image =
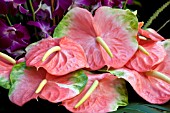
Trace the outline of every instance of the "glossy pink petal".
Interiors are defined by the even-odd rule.
[[[170,78],[170,39],[166,39],[166,40],[160,43],[165,49],[166,53],[166,55],[164,59],[161,63],[151,69],[156,70],[158,70],[156,71],[162,72],[169,75]]]
[[[26,62],[27,66],[34,66],[38,68],[42,67],[47,70],[48,73],[52,74],[57,76],[64,75],[71,72],[79,69],[88,67],[87,60],[82,47],[79,44],[72,40],[65,37],[64,37],[60,39],[55,39],[49,38],[42,40],[30,49],[26,55]],[[54,47],[55,46],[60,46],[61,50],[58,51],[53,53],[43,62],[42,63],[42,59],[45,54],[50,48]]]
[[[38,96],[38,94],[35,94],[35,92],[42,80],[45,78],[46,72],[44,69],[39,69],[37,72],[36,68],[34,68],[26,67],[25,63],[19,63],[14,66],[10,75],[11,85],[10,89],[9,90],[9,98],[11,102],[16,104],[16,105],[20,106],[24,105],[24,104],[32,99],[36,99]]]
[[[105,65],[105,63],[102,57],[101,50],[100,52],[99,46],[96,41],[97,34],[94,28],[94,20],[92,15],[88,10],[81,8],[76,7],[76,8],[73,9],[69,11],[69,13],[65,16],[63,20],[60,24],[61,24],[58,28],[57,26],[53,36],[56,37],[60,37],[66,35],[70,38],[74,40],[80,44],[83,48],[87,57],[88,63],[90,67],[92,70],[96,70],[99,69]]]
[[[99,32],[99,36],[105,41],[111,50],[112,53],[114,57],[112,58],[110,58],[110,57],[102,47],[101,49],[103,58],[104,58],[106,65],[110,66],[114,68],[119,68],[125,65],[128,61],[134,54],[137,50],[138,44],[136,39],[138,26],[137,25],[137,18],[128,10],[124,11],[119,9],[114,9],[107,7],[102,7],[97,10],[96,10],[94,18],[97,32]],[[133,24],[131,22],[132,20]]]
[[[13,65],[14,64],[10,64],[4,60],[2,60],[4,59],[0,57],[0,86],[4,88],[9,89],[10,87],[10,78],[9,80],[10,76],[10,73],[12,69]]]
[[[151,76],[145,75],[145,73],[138,73],[137,71],[126,69],[128,68],[121,68],[113,71],[115,72],[113,74],[117,75],[120,78],[122,78],[129,82],[133,88],[137,93],[138,94],[144,99],[149,102],[155,104],[163,104],[169,101],[170,99],[170,85],[168,83],[161,80],[153,77]],[[169,76],[168,74],[167,76]]]
[[[67,36],[72,39],[78,42],[83,48],[87,57],[88,63],[90,67],[91,70],[97,70],[105,66],[116,68],[124,66],[126,62],[130,59],[137,49],[138,44],[136,38],[138,30],[138,24],[136,16],[131,12],[127,10],[114,9],[106,7],[101,7],[96,10],[96,13],[94,17],[92,15],[88,10],[81,8],[76,7],[70,10],[61,21],[54,31],[53,37],[58,38],[59,38],[66,35]],[[96,40],[96,39],[99,35],[106,43],[106,44],[110,49],[114,57],[112,58],[107,54],[103,48]]]
[[[166,39],[163,37],[154,30],[155,29],[149,28],[145,30],[141,28],[138,29],[140,30],[138,30],[140,35],[141,35],[154,41],[161,41]]]
[[[140,46],[144,47],[147,51],[148,53],[149,51],[149,55],[144,54],[141,50],[138,50],[135,54],[129,61],[126,65],[128,68],[133,69],[139,72],[141,72],[150,71],[153,67],[154,66],[162,62],[164,59],[166,55],[166,52],[164,48],[160,43],[161,42],[152,42],[150,40],[148,44],[146,40],[145,42],[147,43]]]
[[[84,90],[77,96],[71,99],[66,100],[62,102],[62,106],[63,105],[70,111],[76,113],[104,113],[108,112],[115,111],[117,110],[118,106],[123,106],[127,105],[127,94],[124,81],[121,79],[116,79],[118,78],[108,73],[104,73],[106,74],[88,74],[88,78],[89,78],[88,82]],[[74,108],[74,107],[78,102],[85,94],[94,81],[94,80],[98,80],[99,81],[99,85],[97,87],[92,93],[88,99],[81,105],[77,108]]]
[[[57,103],[62,101],[68,99],[72,98],[76,96],[82,91],[86,84],[88,79],[86,75],[85,76],[84,71],[80,70],[73,72],[64,76],[58,77],[48,74],[47,74],[46,78],[48,82],[47,83],[44,87],[40,94],[40,98],[42,98],[54,103]]]

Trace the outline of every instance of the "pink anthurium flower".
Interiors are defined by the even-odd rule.
[[[139,72],[145,72],[150,70],[156,65],[163,61],[166,55],[166,52],[164,48],[161,43],[162,39],[163,40],[165,39],[160,35],[157,33],[150,33],[147,31],[142,29],[141,27],[143,26],[143,22],[138,22],[139,26],[138,27],[139,33],[137,37],[137,38],[139,45],[138,49],[133,57],[127,62],[126,66],[131,69],[133,69]],[[143,36],[140,35],[142,34]],[[155,34],[154,36],[152,35]]]
[[[47,70],[47,72],[56,76],[59,76],[64,75],[76,70],[83,68],[88,68],[87,60],[83,49],[79,44],[72,40],[65,37],[59,39],[55,39],[50,37],[42,40],[37,43],[37,44],[33,46],[27,51],[26,58],[26,65],[29,66],[34,66],[38,68],[42,67]]]
[[[114,111],[116,111],[119,106],[126,106],[128,103],[128,98],[126,89],[125,85],[125,81],[123,79],[119,79],[115,76],[109,73],[98,74],[88,73],[87,74],[88,78],[88,82],[83,91],[77,96],[73,98],[62,101],[62,105],[63,105],[70,111],[76,113],[104,113]],[[89,93],[92,88],[93,90],[89,95]],[[82,98],[85,99],[83,102]],[[94,85],[96,87],[93,89]],[[87,96],[88,94],[88,98],[86,98]]]
[[[138,73],[137,71],[131,70],[127,68],[119,68],[121,69],[117,69],[110,73],[112,73],[116,75],[120,78],[122,78],[129,82],[138,95],[140,96],[147,101],[153,104],[163,104],[169,101],[170,99],[170,83],[163,81],[152,76],[147,75],[143,72],[144,73]],[[169,77],[170,79],[170,74],[166,74],[168,78]]]
[[[45,99],[51,102],[56,103],[63,101],[63,100],[71,98],[77,95],[82,91],[85,86],[87,82],[87,77],[84,73],[83,70],[79,70],[68,74],[64,76],[58,77],[51,75],[45,70],[42,68],[41,67],[38,71],[35,67],[27,67],[25,64],[25,62],[21,62],[21,63],[15,65],[12,70],[10,75],[11,85],[10,89],[9,90],[9,97],[10,101],[14,103],[19,106],[22,106],[27,102],[33,99],[38,99],[38,97]]]
[[[139,72],[145,72],[150,70],[156,65],[162,62],[164,59],[166,55],[166,52],[164,48],[160,43],[160,40],[159,42],[151,41],[144,41],[146,42],[142,44],[141,45],[139,41],[139,44],[150,54],[146,54],[142,51],[138,49],[138,50],[135,54],[128,62],[126,65],[128,68],[133,69]]]
[[[134,54],[138,48],[138,44],[136,38],[138,30],[138,22],[136,17],[130,10],[114,9],[107,7],[104,6],[97,9],[94,16],[88,11],[85,9],[76,7],[70,10],[61,21],[57,27],[56,28],[53,35],[54,38],[59,38],[63,36],[66,36],[78,42],[83,48],[87,57],[88,63],[90,67],[91,70],[97,70],[101,68],[106,65],[106,66],[115,68],[119,68],[125,65],[128,61]]]
[[[143,98],[147,101],[154,104],[163,104],[169,101],[170,99],[170,41],[168,38],[166,41],[160,42],[165,49],[165,50],[167,54],[162,62],[152,67],[151,70],[144,72],[138,72],[134,70],[131,70],[127,68],[122,68],[110,71],[108,71],[115,75],[128,81],[132,86],[135,91]]]
[[[138,28],[139,35],[143,36],[150,39],[154,41],[161,41],[166,39],[159,34],[153,29],[152,28],[148,28],[144,30],[143,28],[142,30],[142,27],[144,23],[143,22],[139,22],[139,28],[138,26],[139,30]]]

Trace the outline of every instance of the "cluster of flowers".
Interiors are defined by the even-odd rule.
[[[0,51],[2,51],[16,59],[21,58],[19,57],[24,56],[25,52],[24,50],[26,46],[30,45],[29,44],[37,41],[52,35],[55,27],[63,17],[68,10],[74,7],[82,7],[87,9],[93,13],[97,8],[102,6],[117,7],[121,8],[124,1],[126,0],[50,0],[0,0],[0,31],[1,29],[0,38]],[[132,0],[128,0],[127,4],[132,4],[133,2]]]
[[[69,111],[83,113],[102,113],[116,111],[119,106],[126,106],[128,103],[128,96],[125,81],[129,82],[133,88],[142,98],[151,103],[158,104],[162,104],[168,102],[170,99],[170,54],[170,40],[165,38],[158,34],[155,30],[150,28],[142,30],[143,22],[138,22],[138,18],[136,16],[136,12],[133,12],[127,9],[113,8],[106,6],[101,6],[95,10],[94,17],[86,8],[74,7],[70,9],[55,28],[54,31],[53,36],[46,32],[46,38],[42,38],[41,40],[31,43],[25,48],[26,54],[20,59],[16,60],[2,52],[0,52],[0,86],[9,89],[9,99],[14,103],[21,106],[32,99],[37,99],[39,98],[47,100],[53,103],[61,102]],[[13,26],[7,27],[11,35],[15,36],[14,40],[19,38],[16,36],[23,36],[22,34],[18,35],[16,31],[16,27]],[[19,4],[19,9],[24,12],[24,8]],[[35,22],[29,22],[35,25],[41,25],[42,24]],[[19,33],[23,30],[25,33],[25,29],[21,29]],[[21,41],[26,41],[25,38]],[[9,47],[6,51],[10,50]]]

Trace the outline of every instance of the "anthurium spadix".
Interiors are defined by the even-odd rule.
[[[128,103],[128,97],[126,89],[125,82],[123,79],[120,79],[113,75],[109,73],[97,74],[88,73],[87,75],[88,77],[88,83],[80,94],[70,99],[69,99],[62,101],[62,105],[63,105],[70,111],[76,113],[104,113],[114,111],[116,111],[119,106],[126,106]]]
[[[50,37],[40,41],[34,45],[30,47],[27,50],[26,58],[26,62],[27,66],[35,66],[38,70],[38,68],[42,67],[47,70],[48,73],[58,76],[67,74],[73,71],[83,68],[87,68],[89,67],[87,61],[83,48],[76,42],[71,39],[67,38],[68,37],[63,37],[59,39],[55,39]]]
[[[136,16],[129,10],[118,9],[114,9],[107,7],[104,6],[97,9],[94,16],[88,11],[85,9],[76,7],[70,10],[64,17],[59,24],[55,29],[53,36],[55,38],[59,38],[63,36],[66,36],[78,42],[83,48],[87,57],[88,63],[90,67],[91,70],[97,70],[101,68],[106,65],[109,67],[118,68],[124,66],[127,62],[134,54],[138,48],[138,44],[136,38],[138,30],[138,21]]]
[[[37,70],[35,67],[27,67],[23,61],[22,63],[16,64],[13,68],[10,75],[11,84],[11,88],[9,90],[9,97],[10,101],[20,106],[24,105],[25,103],[33,99],[38,99],[38,97],[44,99],[48,100],[48,101],[57,103],[62,101],[66,99],[69,99],[77,95],[82,91],[85,86],[87,82],[87,76],[85,75],[83,70],[78,70],[72,73],[70,73],[64,76],[58,77],[52,75],[48,73],[47,72],[45,69],[41,68]]]

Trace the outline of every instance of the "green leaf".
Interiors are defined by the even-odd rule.
[[[130,103],[132,104],[127,105],[129,106],[123,107],[119,109],[115,112],[113,113],[162,113],[164,111],[166,113],[170,111],[170,108],[165,107],[160,105],[149,104],[137,103]]]
[[[156,12],[152,15],[144,26],[143,28],[145,29],[149,27],[152,23],[154,19],[156,19],[161,12],[164,12],[162,11],[170,5],[170,1],[168,1],[162,5],[157,11],[156,9]]]
[[[170,113],[170,104],[169,107],[159,105],[149,104],[143,104],[150,107],[155,108],[159,110],[165,111],[169,111]]]

